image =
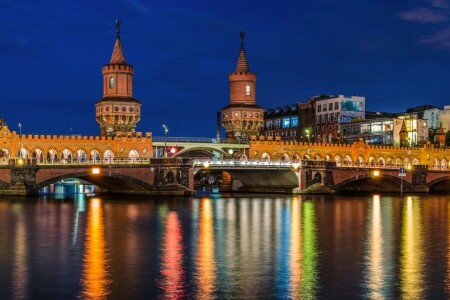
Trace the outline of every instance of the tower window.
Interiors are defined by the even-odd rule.
[[[115,82],[114,77],[110,77],[109,82],[109,88],[112,89],[115,87]]]
[[[251,92],[251,88],[248,84],[246,87],[246,95],[249,96],[250,96]]]

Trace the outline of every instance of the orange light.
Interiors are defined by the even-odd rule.
[[[96,175],[99,174],[100,174],[100,168],[92,168],[92,174]]]
[[[378,177],[380,175],[380,171],[379,170],[375,170],[373,173],[374,178],[375,177]]]

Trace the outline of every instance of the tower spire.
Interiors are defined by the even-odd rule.
[[[120,31],[121,21],[118,19],[115,20],[116,30],[116,38],[119,39],[120,39]]]
[[[120,31],[121,21],[117,19],[116,19],[115,23],[116,29],[116,39],[112,55],[111,57],[110,64],[126,64],[125,57],[123,51],[121,42],[120,37]]]
[[[243,32],[240,32],[241,42],[241,46],[239,55],[237,63],[236,72],[250,72],[246,56],[245,51],[244,41],[245,37],[245,32],[241,31]]]

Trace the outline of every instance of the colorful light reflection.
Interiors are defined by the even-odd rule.
[[[165,233],[163,239],[162,270],[161,271],[162,278],[161,287],[164,292],[164,298],[171,299],[179,299],[184,298],[184,288],[183,284],[184,280],[183,261],[183,253],[181,227],[178,215],[176,212],[171,212],[167,215]]]
[[[97,198],[92,198],[89,204],[88,221],[86,231],[85,253],[84,258],[82,285],[82,298],[87,299],[106,299],[110,291],[108,287],[110,277],[107,268],[107,254],[104,231],[103,208],[101,199]]]

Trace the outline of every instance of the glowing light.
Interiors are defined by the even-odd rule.
[[[209,162],[207,161],[206,160],[203,164],[204,167],[207,168],[209,167]]]
[[[216,282],[216,272],[214,252],[215,248],[214,238],[213,219],[211,200],[207,198],[201,200],[200,207],[199,233],[198,237],[197,270],[198,299],[212,299],[214,294]]]
[[[300,163],[294,163],[292,164],[294,169],[296,170],[300,167]]]
[[[171,148],[170,151],[171,154],[175,154],[176,152],[176,148]]]
[[[17,161],[18,166],[19,165],[23,165],[24,164],[24,160],[21,158],[20,157]]]
[[[375,170],[373,173],[373,176],[376,177],[380,176],[380,171],[379,170]]]
[[[99,174],[100,174],[100,168],[92,168],[92,174],[96,175]]]
[[[161,275],[162,275],[163,279],[161,283],[161,287],[165,294],[163,298],[172,299],[177,299],[184,298],[183,284],[184,280],[183,261],[181,225],[178,216],[177,212],[170,212],[167,217],[166,222],[165,234],[163,238],[163,247]]]
[[[420,202],[416,201],[413,202],[412,197],[408,197],[406,204],[403,208],[402,236],[400,268],[401,291],[405,299],[421,299],[424,291],[423,264],[424,264],[423,257],[423,242],[421,224],[422,224],[420,206]]]
[[[107,270],[107,252],[104,231],[103,209],[100,198],[94,198],[90,201],[88,213],[88,221],[86,229],[86,240],[85,245],[86,249],[84,255],[82,285],[82,299],[105,299],[110,292],[108,288],[109,278],[109,274]]]

